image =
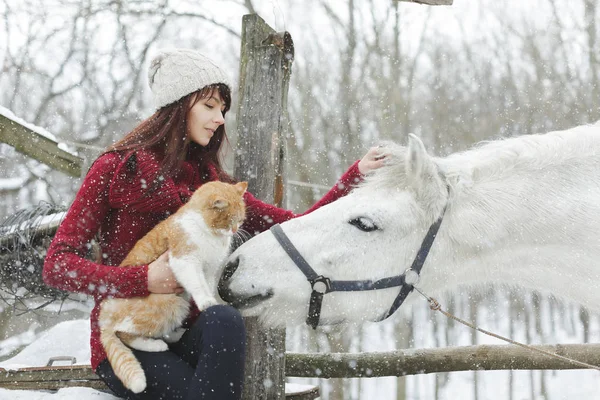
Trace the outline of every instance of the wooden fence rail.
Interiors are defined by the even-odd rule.
[[[0,143],[5,143],[12,146],[18,151],[70,176],[80,177],[82,172],[83,159],[59,148],[58,144],[53,140],[42,135],[25,126],[18,123],[1,114],[0,115]]]
[[[287,353],[285,357],[285,376],[290,377],[349,378],[368,378],[390,376],[401,376],[445,372],[452,372],[482,370],[556,370],[581,368],[567,362],[511,345],[479,345],[459,347],[419,349],[405,349],[392,352],[370,353],[335,353],[323,354]],[[54,390],[64,387],[79,386],[106,389],[104,384],[88,365],[76,365],[74,366],[40,367],[25,368],[13,371],[0,369],[0,388],[23,389],[39,389]],[[556,345],[543,345],[534,347],[594,365],[600,365],[600,344],[560,344]]]
[[[391,352],[373,353],[354,353],[304,354],[288,353],[286,357],[286,376],[332,378],[357,378],[412,375],[432,373],[483,370],[546,370],[581,369],[581,367],[565,361],[512,345],[478,345],[473,346],[421,349],[408,349]],[[550,345],[531,346],[600,367],[600,344],[558,344]]]

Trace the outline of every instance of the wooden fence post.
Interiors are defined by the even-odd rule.
[[[234,165],[234,175],[236,179],[248,181],[250,191],[265,202],[281,206],[283,202],[283,186],[284,176],[283,165],[285,153],[285,132],[287,128],[287,96],[293,56],[293,42],[288,32],[277,33],[256,14],[243,16],[240,69],[239,102],[237,116],[238,137],[237,150]],[[246,318],[247,337],[246,374],[243,400],[269,399],[285,399],[285,329],[265,330],[260,326],[256,318]]]

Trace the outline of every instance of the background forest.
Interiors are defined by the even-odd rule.
[[[465,149],[482,140],[562,129],[600,119],[600,7],[595,0],[455,0],[452,7],[430,7],[387,0],[0,0],[0,104],[21,118],[46,129],[85,158],[86,166],[105,148],[153,112],[146,77],[147,63],[155,50],[162,47],[196,47],[219,62],[237,83],[242,15],[256,12],[278,31],[290,31],[296,48],[289,94],[288,178],[287,207],[301,212],[320,197],[365,149],[387,139],[404,143],[409,132],[419,134],[432,154],[442,155]],[[322,399],[450,399],[459,394],[466,399],[538,399],[593,398],[600,392],[596,376],[588,372],[479,372],[358,380],[311,380],[321,386]],[[562,303],[545,294],[525,292],[514,288],[475,288],[442,299],[449,311],[505,335],[531,343],[584,342],[600,340],[598,317],[576,305]],[[288,329],[289,351],[380,351],[398,348],[498,343],[431,314],[425,303],[417,301],[386,323],[311,332],[304,327]],[[46,201],[68,207],[81,182],[45,167],[0,143],[0,221],[23,208]],[[21,313],[0,290],[0,359],[8,357],[50,325],[61,307],[60,319],[84,318],[90,306],[85,302],[45,306],[44,310]],[[225,163],[232,169],[236,141],[235,104],[226,118],[231,145]],[[571,385],[576,397],[562,397],[556,388]]]

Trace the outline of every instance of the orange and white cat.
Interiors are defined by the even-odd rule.
[[[151,294],[146,297],[105,299],[101,305],[99,320],[101,341],[114,372],[127,388],[137,394],[146,388],[146,378],[140,364],[129,347],[139,350],[153,352],[165,351],[169,348],[166,342],[177,342],[185,331],[181,326],[189,311],[189,297],[193,299],[200,311],[217,303],[216,298],[219,268],[228,254],[232,237],[245,218],[245,207],[243,196],[247,188],[247,182],[232,184],[215,181],[204,184],[194,192],[189,201],[174,214],[160,223],[141,239],[137,243],[120,265],[124,267],[147,264],[153,261],[167,250],[169,255],[169,265],[179,284],[186,290],[182,295],[170,294]]]

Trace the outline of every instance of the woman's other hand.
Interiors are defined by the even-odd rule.
[[[158,258],[148,265],[148,288],[149,292],[159,294],[170,294],[174,293],[178,294],[183,292],[184,290],[177,281],[168,263],[168,252],[165,252]]]
[[[358,168],[361,174],[365,175],[385,165],[387,155],[385,152],[383,147],[379,146],[377,147],[371,147],[362,159],[358,162]]]

